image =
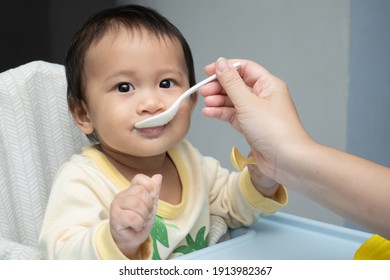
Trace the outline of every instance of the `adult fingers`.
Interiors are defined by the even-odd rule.
[[[224,58],[219,58],[216,62],[215,66],[215,70],[219,82],[230,99],[235,106],[238,107],[242,105],[250,103],[250,99],[254,97],[252,92],[248,88],[248,86],[235,68],[229,64],[229,62]]]

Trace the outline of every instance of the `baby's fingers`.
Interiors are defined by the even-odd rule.
[[[141,174],[137,174],[133,179],[131,182],[131,188],[135,186],[143,186],[152,197],[153,199],[157,196],[158,196],[160,191],[162,179],[162,177],[159,173],[151,177]]]
[[[111,224],[117,232],[121,232],[131,230],[133,230],[137,232],[141,231],[145,225],[149,213],[140,215],[139,212],[137,212],[129,210],[124,210],[126,211],[121,211],[120,213],[115,220],[115,222]]]

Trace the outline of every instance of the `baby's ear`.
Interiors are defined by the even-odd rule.
[[[91,122],[88,111],[87,107],[84,101],[76,101],[74,98],[70,97],[68,99],[69,112],[70,111],[76,124],[83,133],[87,135],[91,134],[94,132],[94,128]]]

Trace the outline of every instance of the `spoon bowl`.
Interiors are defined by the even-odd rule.
[[[172,106],[162,113],[146,119],[136,123],[135,126],[137,128],[142,128],[162,126],[166,124],[172,120],[176,114],[182,102],[189,96],[197,91],[203,86],[213,81],[217,78],[216,73],[198,83],[190,88],[181,95],[172,105]],[[234,63],[232,67],[238,68],[242,65],[239,63]]]

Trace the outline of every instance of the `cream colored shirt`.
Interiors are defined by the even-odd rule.
[[[176,206],[159,200],[156,220],[150,236],[140,248],[137,259],[167,259],[207,247],[210,227],[210,214],[222,217],[230,228],[253,224],[262,213],[272,213],[287,204],[287,194],[284,187],[279,187],[274,200],[262,196],[253,186],[248,172],[245,168],[243,172],[231,172],[221,167],[218,161],[210,157],[203,156],[185,139],[168,152],[178,171],[182,185],[182,202]],[[49,259],[126,259],[116,245],[111,235],[109,225],[109,210],[111,202],[117,193],[131,186],[129,182],[95,146],[84,148],[82,155],[75,155],[59,170],[53,185],[39,241],[40,247]]]

